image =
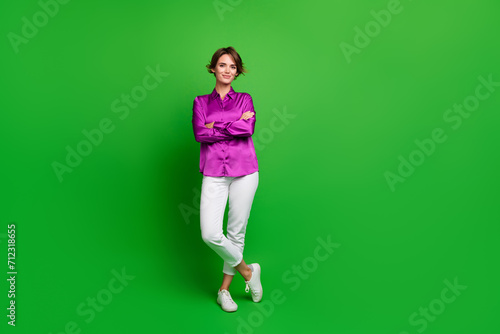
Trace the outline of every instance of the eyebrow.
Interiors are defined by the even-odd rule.
[[[225,64],[227,63],[221,62],[218,64]],[[237,65],[233,63],[230,65],[232,65],[236,66]]]

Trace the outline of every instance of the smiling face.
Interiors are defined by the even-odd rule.
[[[218,61],[215,69],[210,70],[215,74],[217,81],[224,85],[231,84],[237,74],[237,67],[232,57],[228,54],[225,54],[218,58]]]

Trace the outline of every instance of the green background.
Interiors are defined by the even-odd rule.
[[[7,326],[8,286],[2,278],[2,333],[60,333],[73,320],[82,333],[306,333],[491,333],[499,329],[498,244],[499,220],[498,198],[500,86],[455,130],[443,118],[446,110],[474,95],[480,76],[500,82],[499,5],[494,0],[432,2],[403,0],[387,25],[372,33],[369,44],[347,59],[340,48],[342,42],[355,45],[355,27],[362,29],[374,19],[370,11],[387,10],[388,1],[219,1],[229,7],[220,16],[212,1],[167,2],[163,1],[73,1],[59,5],[59,11],[15,52],[8,33],[22,34],[23,16],[30,21],[41,8],[37,1],[7,1],[0,4],[1,55],[1,185],[2,189],[0,239],[2,262],[6,264],[7,225],[15,222],[17,248],[16,327]],[[230,290],[239,308],[236,313],[224,313],[215,302],[222,278],[222,261],[201,239],[197,207],[202,176],[198,171],[199,145],[194,139],[191,124],[193,97],[212,92],[216,80],[204,68],[217,48],[235,46],[250,72],[233,82],[234,90],[252,94],[257,119],[254,141],[262,143],[257,152],[261,176],[246,234],[245,261],[261,263],[264,295],[260,310],[245,292],[242,276],[236,276]],[[54,161],[65,163],[68,145],[74,149],[85,138],[81,131],[94,129],[107,117],[115,127],[60,183],[52,167]],[[397,173],[400,155],[407,159],[418,149],[414,140],[426,140],[437,127],[447,136],[414,172],[391,190],[383,173]],[[110,104],[142,83],[144,77],[157,66],[169,75],[122,120]],[[109,281],[123,268],[134,277],[89,323],[76,309],[89,298],[104,297]],[[467,288],[441,311],[438,303],[446,281],[455,281]],[[312,260],[319,238],[328,239],[341,245],[324,261]],[[430,306],[440,311],[432,318],[416,316],[411,324],[412,314]],[[290,272],[294,265],[309,266],[308,278]],[[282,292],[283,304],[270,299],[271,291]],[[276,113],[293,115],[284,123]],[[281,131],[271,131],[272,123],[283,127]],[[283,278],[293,276],[298,287]]]

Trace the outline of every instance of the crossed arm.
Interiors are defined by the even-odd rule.
[[[195,139],[198,142],[211,143],[226,140],[231,140],[235,137],[248,137],[253,135],[255,126],[255,113],[251,96],[247,94],[244,110],[248,110],[238,120],[226,122],[219,121],[215,121],[211,123],[205,124],[205,120],[198,97],[195,98],[193,108],[193,116],[192,120]]]

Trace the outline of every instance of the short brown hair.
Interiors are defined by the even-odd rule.
[[[237,74],[234,79],[235,80],[241,74],[247,73],[248,72],[245,67],[244,68],[243,62],[240,56],[233,47],[229,46],[230,47],[222,48],[218,49],[213,55],[210,63],[206,65],[207,68],[209,73],[213,73],[215,77],[216,74],[210,70],[215,69],[215,68],[220,57],[225,54],[229,54],[233,59],[237,67]]]

